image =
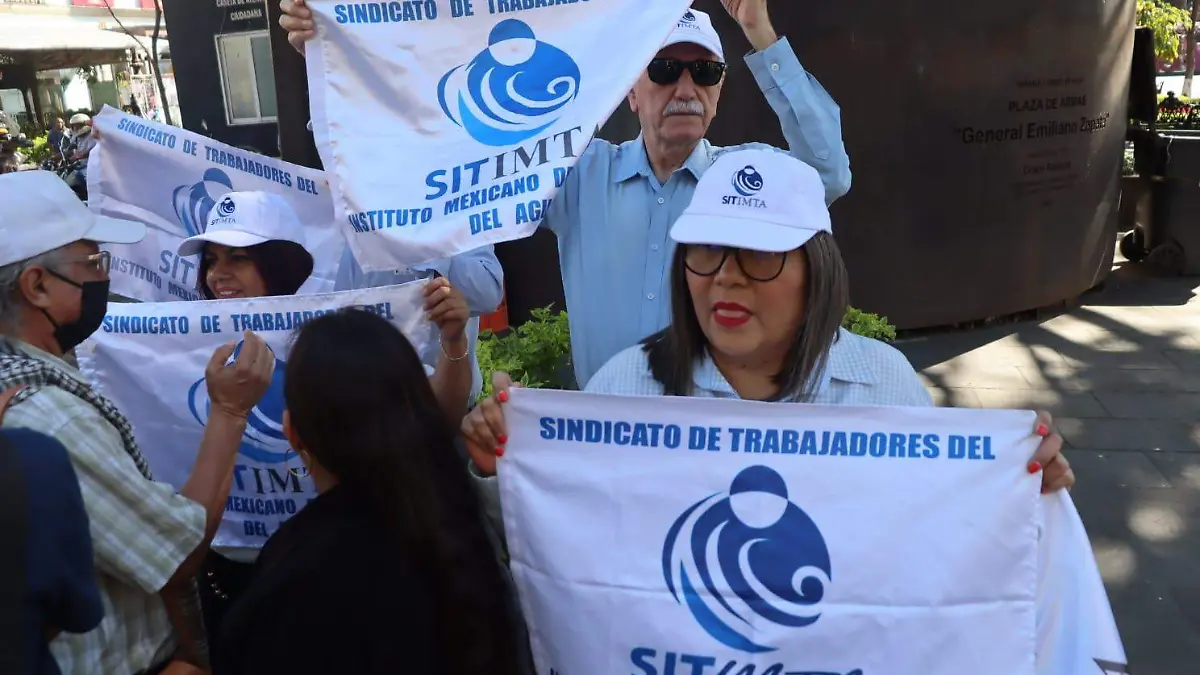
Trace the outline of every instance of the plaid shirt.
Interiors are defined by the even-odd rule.
[[[145,480],[124,447],[119,433],[93,407],[59,388],[47,387],[6,411],[2,426],[30,428],[56,438],[67,448],[80,484],[93,541],[97,577],[106,615],[98,628],[84,635],[60,634],[49,646],[64,675],[129,675],[163,663],[177,646],[164,604],[158,594],[183,561],[199,546],[205,532],[206,514],[202,506],[182,496],[168,485]],[[13,341],[14,345],[34,358],[44,359],[84,383],[81,373],[66,362],[29,345]]]

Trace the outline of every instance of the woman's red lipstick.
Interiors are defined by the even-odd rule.
[[[749,310],[743,306],[736,303],[719,302],[712,305],[713,318],[720,325],[727,328],[735,328],[744,324],[750,320],[751,314]]]

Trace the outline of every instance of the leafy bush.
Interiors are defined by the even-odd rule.
[[[26,151],[26,160],[27,162],[39,165],[44,161],[50,158],[53,148],[48,141],[48,135],[43,135],[33,139],[33,146]]]
[[[477,357],[484,385],[481,397],[492,395],[491,375],[495,371],[505,371],[524,387],[562,389],[567,388],[573,379],[570,357],[570,336],[567,312],[552,312],[552,305],[532,311],[532,319],[502,335],[487,331],[481,332],[477,347]],[[896,339],[896,329],[885,318],[850,307],[843,321],[843,327],[855,334],[884,341]]]
[[[876,314],[869,313],[850,307],[847,311],[842,323],[843,327],[852,333],[862,336],[887,342],[896,339],[896,329],[887,319]]]
[[[488,331],[481,332],[477,347],[477,357],[484,382],[483,397],[492,394],[491,374],[495,371],[504,371],[525,388],[567,388],[570,370],[570,338],[567,314],[562,311],[554,313],[551,306],[533,310],[531,319],[501,335]]]

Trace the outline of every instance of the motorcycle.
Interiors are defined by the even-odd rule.
[[[43,170],[53,172],[62,175],[60,172],[68,163],[67,159],[70,155],[68,149],[70,144],[69,139],[64,137],[60,143],[59,147],[55,148],[45,160],[41,164],[39,168]]]
[[[87,185],[87,159],[81,159],[79,160],[70,160],[64,167],[59,175],[65,180],[67,184],[75,193],[81,201],[87,202],[88,198]]]
[[[68,139],[64,139],[56,152],[42,162],[40,168],[55,173],[69,186],[82,201],[87,202],[87,159],[74,159],[75,149],[74,143]]]

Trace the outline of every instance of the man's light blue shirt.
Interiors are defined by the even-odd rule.
[[[471,403],[477,399],[482,389],[482,379],[476,355],[479,321],[477,317],[494,311],[502,301],[504,274],[493,247],[489,245],[451,258],[433,261],[415,267],[385,272],[364,272],[358,264],[349,248],[344,252],[335,284],[335,290],[339,291],[381,287],[406,283],[418,279],[431,277],[434,271],[447,278],[451,284],[463,293],[473,317],[469,320],[466,328],[473,370]],[[441,348],[435,346],[429,353],[421,354],[422,361],[429,367],[436,367]]]
[[[654,175],[641,137],[618,146],[595,138],[567,178],[541,223],[556,233],[571,331],[572,354],[577,382],[581,389],[612,356],[667,326],[670,314],[669,272],[675,244],[668,238],[669,228],[689,203],[699,178],[720,153],[752,147],[770,147],[758,143],[719,149],[703,139],[683,166],[663,185]],[[803,69],[786,38],[763,51],[746,56],[747,64],[779,120],[792,155],[819,170],[825,185],[827,204],[848,192],[850,183],[849,160],[842,141],[839,107],[821,85]]]

